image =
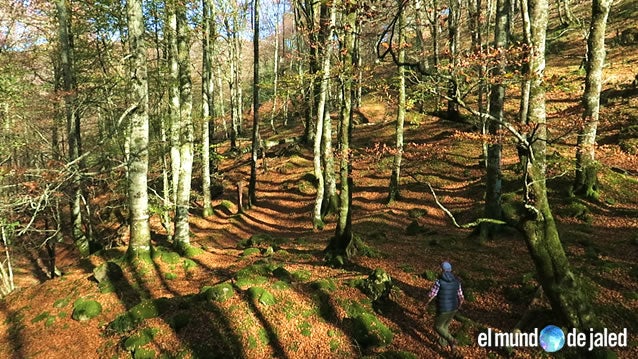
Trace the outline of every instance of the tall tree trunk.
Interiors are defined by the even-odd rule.
[[[180,166],[179,171],[175,212],[175,230],[174,241],[178,248],[185,250],[190,246],[189,211],[193,156],[193,133],[192,110],[192,85],[190,69],[190,49],[189,31],[186,8],[184,4],[179,3],[176,8],[177,28],[177,39],[179,74],[180,105],[179,110],[179,135],[180,139],[179,148]]]
[[[597,199],[597,165],[595,159],[595,144],[597,128],[599,120],[600,96],[602,84],[602,75],[605,58],[605,36],[607,20],[611,5],[611,0],[592,0],[592,16],[587,45],[587,56],[585,86],[583,97],[584,110],[583,115],[584,127],[579,131],[576,158],[576,173],[574,185],[574,193],[592,199]]]
[[[168,88],[168,95],[169,99],[168,108],[169,116],[170,138],[171,176],[172,192],[171,198],[173,207],[177,202],[177,198],[179,178],[180,160],[180,105],[179,74],[178,49],[177,40],[177,21],[175,0],[167,0],[166,9],[167,14],[166,27],[166,36],[167,40],[169,73]],[[171,227],[167,236],[172,237],[175,231]]]
[[[340,117],[340,195],[339,216],[335,234],[328,246],[327,250],[335,252],[348,258],[353,255],[353,244],[351,203],[352,195],[352,184],[350,160],[350,144],[352,128],[352,115],[353,83],[354,73],[353,54],[355,42],[356,8],[356,2],[344,1],[345,11],[343,15],[343,36],[341,54],[342,73],[341,78],[342,101]]]
[[[460,26],[460,9],[461,5],[460,0],[451,0],[450,5],[450,13],[448,19],[449,52],[450,62],[453,68],[455,67],[457,62],[458,48],[460,44],[459,38]],[[456,121],[460,120],[459,106],[457,102],[453,100],[448,100],[447,105],[447,120]],[[457,98],[458,86],[458,78],[454,77],[448,82],[448,97],[452,99]]]
[[[521,74],[522,78],[521,85],[521,96],[519,108],[519,122],[522,124],[528,124],[527,116],[528,117],[529,106],[530,88],[531,82],[529,70],[529,63],[526,61],[522,65]],[[531,46],[531,27],[529,15],[529,9],[528,0],[520,0],[520,8],[522,21],[523,35],[523,46],[527,47],[526,51],[528,51]],[[526,60],[529,60],[529,55],[528,55]]]
[[[127,253],[130,260],[139,259],[150,262],[150,233],[148,207],[147,176],[149,156],[148,152],[149,138],[148,103],[147,55],[144,37],[144,20],[141,0],[127,0],[127,6],[129,43],[131,58],[131,82],[133,99],[138,107],[132,112],[130,122],[130,155],[128,165],[128,196],[130,216],[130,239]]]
[[[71,227],[73,240],[81,255],[86,257],[90,252],[89,239],[83,231],[82,206],[82,181],[81,177],[82,165],[80,158],[81,154],[80,115],[77,105],[77,84],[75,72],[73,39],[71,29],[71,18],[66,0],[56,0],[58,23],[58,33],[60,44],[60,57],[64,94],[65,109],[67,124],[67,133],[69,145],[68,152],[69,160],[72,164],[71,168],[74,173],[72,183],[71,204]]]
[[[315,177],[317,181],[317,189],[312,221],[314,229],[322,229],[324,225],[323,220],[323,203],[325,196],[325,177],[322,170],[322,153],[322,143],[325,139],[323,131],[327,129],[324,121],[330,121],[329,115],[326,114],[327,110],[327,101],[329,89],[329,80],[331,68],[332,44],[332,33],[336,20],[336,11],[334,3],[328,4],[322,3],[320,13],[321,45],[323,54],[321,70],[321,77],[318,103],[317,107],[316,132],[313,150],[314,150],[313,163]]]
[[[403,147],[404,125],[406,113],[406,78],[405,74],[406,70],[404,66],[398,66],[399,88],[396,129],[395,133],[396,137],[395,150],[392,172],[390,177],[389,192],[387,200],[390,203],[401,198],[400,193],[400,174],[403,151]],[[399,16],[397,37],[398,35],[399,59],[400,64],[405,62],[405,28],[405,18],[403,10]],[[398,5],[401,6],[401,0]]]
[[[278,88],[280,55],[279,54],[279,1],[276,1],[275,6],[274,39],[274,49],[273,72],[273,104],[271,112],[270,120],[270,124],[272,129],[275,134],[277,133],[274,123],[274,119],[277,111],[278,99]]]
[[[425,30],[428,19],[427,11],[423,5],[423,0],[415,0],[415,26],[416,40],[418,48],[421,52],[420,61],[420,65],[428,72],[430,68],[430,63],[427,54],[425,39]]]
[[[572,272],[557,231],[556,225],[548,202],[546,182],[546,147],[547,129],[545,103],[545,89],[544,80],[546,31],[548,22],[548,0],[530,0],[531,39],[532,47],[531,51],[530,72],[532,77],[530,103],[529,122],[535,128],[534,137],[528,139],[532,144],[529,152],[524,161],[525,174],[524,189],[524,211],[520,220],[521,227],[525,235],[526,243],[535,264],[540,283],[553,309],[565,325],[584,331],[588,328],[596,328],[597,324],[588,294],[583,289],[580,279]]]
[[[324,177],[324,196],[322,212],[323,217],[331,213],[336,213],[338,209],[339,199],[336,187],[335,164],[332,142],[332,120],[330,114],[330,108],[327,103],[324,110],[322,150],[322,156],[324,164],[324,169],[323,173]]]
[[[214,125],[211,129],[214,107],[214,82],[212,76],[212,40],[215,38],[214,33],[214,24],[212,23],[213,3],[211,0],[202,0],[203,30],[202,51],[203,55],[202,64],[202,146],[202,176],[203,198],[203,217],[211,216],[213,212],[211,201],[211,169],[210,152],[211,136],[214,131]]]
[[[506,60],[504,56],[508,46],[510,26],[510,0],[497,0],[496,23],[494,37],[495,50],[500,54],[497,65],[492,69],[491,74],[490,107],[489,111],[491,116],[501,121],[505,120],[503,118],[505,98],[505,86],[503,83],[505,72]],[[502,144],[500,143],[500,139],[496,138],[488,146],[486,162],[486,183],[485,206],[485,217],[501,220],[502,216],[501,196],[502,188],[501,155]],[[491,223],[483,223],[481,226],[481,238],[485,239],[492,236],[497,226]],[[498,122],[492,121],[488,125],[489,134],[494,137],[498,136],[501,126]]]
[[[248,194],[249,196],[249,208],[256,203],[256,192],[257,170],[258,154],[260,146],[259,127],[259,32],[259,0],[253,0],[253,15],[254,19],[253,30],[253,106],[252,150],[250,174]]]

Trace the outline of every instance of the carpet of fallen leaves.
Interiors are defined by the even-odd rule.
[[[468,331],[469,343],[458,348],[459,355],[469,358],[510,356],[520,358],[541,356],[540,349],[520,349],[509,354],[503,350],[479,348],[475,340],[482,329],[508,331],[515,327],[528,305],[506,299],[507,288],[519,286],[521,278],[533,271],[533,265],[521,236],[511,231],[480,245],[470,231],[457,229],[434,201],[425,182],[432,183],[439,198],[461,223],[472,221],[480,212],[482,170],[478,163],[479,149],[472,141],[452,134],[469,128],[426,116],[419,125],[407,127],[406,138],[417,143],[435,137],[442,153],[425,146],[408,146],[400,201],[385,204],[389,158],[375,141],[391,141],[394,124],[385,122],[355,127],[359,149],[354,152],[354,231],[383,256],[374,258],[360,256],[344,268],[330,268],[323,263],[322,251],[334,230],[334,218],[329,218],[323,231],[313,231],[309,216],[315,193],[306,181],[312,166],[310,150],[294,145],[271,149],[267,172],[259,174],[257,205],[237,216],[235,191],[227,190],[215,202],[215,215],[201,219],[197,202],[191,220],[192,242],[205,251],[193,259],[199,266],[188,270],[156,261],[156,273],[175,273],[177,278],[168,280],[164,275],[146,276],[142,282],[129,271],[124,274],[135,290],[127,292],[130,296],[101,292],[91,279],[91,268],[106,259],[100,256],[78,261],[71,246],[63,245],[59,260],[64,276],[38,284],[33,274],[40,270],[35,255],[15,264],[21,289],[0,302],[0,358],[129,357],[122,347],[123,337],[104,334],[107,324],[141,298],[173,298],[197,293],[201,287],[227,281],[240,269],[261,257],[244,258],[236,243],[259,232],[286,239],[281,246],[292,255],[282,260],[289,271],[307,270],[311,279],[332,278],[339,286],[331,296],[335,315],[326,319],[313,314],[319,306],[306,283],[296,284],[274,295],[303,316],[290,315],[293,310],[284,306],[263,306],[240,294],[210,310],[191,310],[192,319],[187,327],[175,332],[163,317],[146,320],[143,325],[159,331],[147,348],[176,357],[203,342],[219,344],[218,356],[255,358],[356,357],[392,350],[413,352],[418,358],[452,357],[448,351],[439,347],[433,327],[434,313],[423,305],[432,282],[424,277],[425,270],[436,271],[441,260],[451,260],[459,277],[472,283],[488,283],[487,287],[473,290],[473,295],[460,312],[478,325]],[[638,227],[636,198],[593,206],[591,224],[557,214],[564,240],[569,259],[576,269],[591,274],[596,305],[610,308],[600,314],[612,331],[631,325],[618,308],[638,313],[638,301],[625,295],[638,292],[638,283],[630,271],[636,264],[638,246],[630,242]],[[339,301],[364,299],[364,294],[346,284],[353,278],[365,278],[374,268],[383,268],[392,276],[395,286],[390,302],[377,315],[396,335],[387,348],[362,350],[348,335],[347,315]],[[55,305],[62,298],[94,298],[105,308],[100,316],[86,323],[70,319],[71,306]],[[233,188],[236,181],[248,177],[246,157],[222,162],[225,188]],[[638,357],[635,332],[631,332],[630,347],[618,351],[619,357]],[[414,220],[423,228],[422,233],[408,236],[405,228]],[[594,240],[598,252],[593,260],[582,243]],[[514,148],[506,148],[505,163],[513,162]],[[152,219],[155,234],[163,231],[156,217]],[[111,257],[123,254],[124,248],[111,249]],[[461,323],[452,322],[452,333],[460,331]],[[162,244],[160,235],[155,236],[155,244]],[[303,325],[311,330],[302,334]]]

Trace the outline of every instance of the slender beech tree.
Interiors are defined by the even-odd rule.
[[[82,168],[81,151],[80,113],[77,103],[78,90],[75,69],[75,59],[71,23],[71,17],[69,7],[66,0],[56,0],[56,4],[58,23],[58,36],[60,44],[60,64],[62,76],[62,87],[64,91],[64,97],[68,145],[68,155],[74,175],[71,188],[71,225],[72,237],[81,255],[86,256],[90,253],[89,239],[83,231],[82,206]]]
[[[461,0],[450,0],[450,13],[447,21],[448,25],[448,39],[450,63],[453,69],[456,66],[458,53],[458,49],[460,45],[459,36],[460,38],[460,24],[461,4]],[[450,98],[447,103],[447,120],[457,121],[460,119],[459,106],[455,100],[450,99],[457,99],[458,85],[458,78],[451,78],[448,83],[448,97]]]
[[[548,22],[548,0],[530,0],[531,40],[532,44],[530,62],[531,90],[529,114],[529,126],[534,129],[526,137],[530,145],[523,159],[524,177],[523,199],[524,203],[519,214],[519,223],[525,236],[526,243],[536,268],[539,281],[553,309],[566,325],[583,331],[598,327],[588,294],[583,288],[579,277],[572,271],[559,237],[555,221],[551,212],[547,195],[546,178],[547,125],[545,103],[545,86],[544,81],[546,33]]]
[[[314,174],[317,181],[317,190],[312,221],[314,229],[322,229],[324,225],[322,216],[323,214],[323,203],[325,195],[325,178],[322,169],[322,155],[325,154],[322,150],[322,142],[326,140],[322,133],[326,128],[324,121],[330,121],[329,115],[326,117],[327,108],[328,90],[331,65],[332,47],[332,32],[336,19],[336,10],[333,2],[331,3],[322,3],[320,13],[320,40],[323,57],[321,61],[321,73],[319,97],[317,108],[316,129],[316,135],[314,141],[314,154],[313,158]]]
[[[498,54],[497,63],[492,68],[491,73],[492,83],[490,91],[490,103],[489,112],[491,116],[499,121],[490,121],[488,125],[489,134],[494,138],[488,145],[486,163],[485,217],[500,220],[502,216],[501,196],[502,188],[501,157],[502,145],[498,137],[501,127],[500,122],[504,121],[505,86],[503,82],[506,69],[505,58],[508,45],[508,40],[510,29],[510,0],[496,0],[496,20],[494,36],[494,46]],[[486,238],[492,235],[496,225],[486,222],[481,225],[481,238]]]
[[[574,185],[574,193],[592,199],[597,199],[597,165],[595,159],[595,144],[597,128],[599,120],[600,96],[602,84],[602,73],[605,60],[605,36],[607,20],[612,0],[592,0],[592,14],[587,46],[587,56],[585,86],[583,98],[584,111],[582,115],[584,123],[578,135],[576,159],[576,173]]]
[[[128,28],[128,39],[130,51],[132,97],[136,106],[130,117],[130,155],[128,165],[128,195],[130,223],[130,239],[127,254],[130,259],[150,260],[150,233],[148,207],[147,174],[149,157],[148,153],[149,137],[148,102],[147,56],[144,35],[145,30],[141,0],[127,0]]]
[[[526,124],[528,115],[529,105],[530,89],[531,81],[529,75],[529,65],[528,60],[528,56],[522,66],[521,73],[522,78],[521,83],[521,96],[519,108],[519,122],[522,124]],[[523,39],[522,44],[525,48],[525,51],[529,50],[531,43],[531,33],[528,0],[520,0],[521,17],[523,33]]]
[[[186,4],[178,2],[176,7],[178,60],[179,74],[179,96],[180,100],[179,113],[179,152],[180,162],[175,209],[175,230],[174,241],[178,248],[185,250],[190,246],[189,212],[193,157],[193,144],[194,140],[192,114],[192,84],[190,66],[190,31],[188,25]]]
[[[168,53],[168,76],[168,104],[170,136],[170,148],[172,188],[172,205],[174,206],[177,201],[178,186],[179,180],[180,158],[179,148],[180,140],[180,107],[179,72],[177,34],[176,0],[167,0],[166,5],[166,12],[167,16],[166,25],[166,33]],[[170,228],[168,235],[171,239],[174,231]]]
[[[273,71],[273,104],[270,116],[270,124],[273,131],[276,135],[277,131],[274,123],[274,119],[276,114],[278,102],[278,93],[279,71],[280,57],[279,50],[279,16],[280,0],[275,0],[274,7],[275,5],[274,16],[275,16],[274,23],[274,48]],[[283,23],[282,28],[283,30]],[[283,22],[283,16],[282,19]]]
[[[214,111],[214,80],[212,74],[212,43],[215,38],[215,25],[212,21],[212,17],[214,4],[212,0],[202,0],[202,23],[203,21],[202,52],[203,55],[202,64],[202,146],[201,150],[202,156],[202,175],[203,197],[203,217],[211,216],[213,212],[211,201],[211,171],[210,150],[211,138],[214,131],[212,111]]]
[[[249,201],[248,205],[250,207],[256,203],[257,161],[258,163],[258,155],[260,147],[259,124],[259,42],[259,25],[260,27],[259,17],[260,13],[259,8],[259,0],[253,0],[253,87],[253,116],[252,139],[252,143],[251,162],[248,195]]]
[[[355,76],[353,59],[355,42],[355,32],[357,11],[357,2],[352,0],[346,0],[341,3],[344,9],[342,20],[342,27],[341,70],[341,83],[342,101],[340,115],[340,133],[339,137],[340,165],[339,171],[340,183],[340,199],[337,225],[335,235],[328,245],[327,250],[349,258],[354,255],[355,250],[352,231],[352,214],[351,209],[353,182],[351,177],[350,150],[350,145],[352,126],[353,81]]]
[[[401,164],[403,153],[403,147],[404,125],[406,113],[406,68],[402,65],[398,66],[399,94],[398,99],[397,118],[395,135],[396,135],[395,151],[392,171],[390,179],[388,202],[392,202],[401,198],[400,193],[400,176]],[[398,40],[398,58],[400,63],[404,63],[406,55],[405,44],[405,11],[401,11],[398,20],[398,30],[397,34]],[[399,7],[403,1],[399,0]]]

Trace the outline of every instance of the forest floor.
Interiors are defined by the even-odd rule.
[[[435,201],[426,183],[431,183],[441,203],[452,212],[459,223],[472,222],[481,215],[484,171],[480,164],[481,146],[471,125],[448,122],[433,115],[410,113],[406,125],[406,146],[400,200],[386,204],[392,157],[383,147],[392,145],[395,124],[393,110],[384,106],[382,95],[370,94],[359,111],[367,120],[355,126],[353,160],[353,230],[370,249],[340,269],[325,265],[323,251],[335,229],[335,217],[329,217],[323,231],[313,231],[310,219],[314,198],[311,149],[290,143],[268,149],[267,172],[259,171],[257,204],[238,215],[235,184],[249,177],[248,155],[224,158],[219,167],[225,191],[214,200],[215,215],[201,219],[201,203],[196,192],[191,220],[192,244],[203,252],[187,259],[170,251],[157,215],[153,215],[154,270],[141,273],[124,266],[124,276],[109,286],[99,286],[93,278],[93,267],[124,255],[124,246],[101,251],[87,259],[80,259],[70,244],[59,244],[58,265],[65,275],[48,281],[35,251],[15,251],[16,282],[21,288],[0,301],[0,358],[137,358],[152,357],[173,358],[315,358],[390,357],[445,358],[453,356],[438,344],[434,326],[434,305],[424,306],[440,262],[448,259],[463,282],[467,300],[460,313],[471,321],[452,323],[451,330],[460,340],[459,355],[469,358],[502,357],[524,358],[549,356],[539,348],[510,350],[478,347],[477,336],[488,329],[510,332],[525,313],[535,292],[534,266],[520,233],[507,229],[490,241],[480,242],[470,231],[456,228]],[[628,327],[629,347],[616,349],[619,358],[638,358],[638,157],[619,145],[625,127],[638,125],[638,97],[612,97],[602,108],[598,155],[601,164],[599,201],[591,204],[567,196],[572,177],[575,135],[567,130],[580,118],[579,94],[582,76],[575,58],[562,57],[549,60],[549,78],[557,80],[548,95],[548,116],[558,139],[550,144],[548,173],[551,202],[568,260],[591,294],[597,314],[610,331],[619,332]],[[608,60],[614,71],[604,87],[612,93],[631,81],[638,61],[623,54],[634,47],[611,47]],[[375,307],[359,287],[375,268],[385,269],[395,285],[389,300]],[[504,190],[516,191],[520,182],[515,146],[509,142],[504,145]],[[392,331],[392,341],[374,345],[379,336],[361,336],[361,312],[372,316]],[[77,299],[94,300],[100,303],[103,311],[93,319],[78,322],[71,317]],[[228,282],[236,294],[224,301],[206,300],[202,288]],[[140,304],[153,308],[126,330],[117,330],[112,323],[125,312],[141,311]],[[522,329],[529,330],[556,323],[551,315],[538,315]],[[272,299],[250,287],[260,287],[273,295]],[[548,308],[542,299],[536,307]]]
[[[418,358],[451,357],[446,349],[439,348],[433,328],[435,312],[424,304],[441,260],[449,260],[463,281],[468,301],[460,312],[473,323],[452,322],[452,331],[460,338],[459,354],[469,358],[510,356],[519,358],[543,356],[541,349],[520,349],[509,353],[502,349],[477,347],[476,337],[488,328],[509,332],[523,316],[535,290],[534,267],[521,236],[511,229],[483,244],[467,230],[457,229],[435,202],[425,182],[431,183],[439,198],[461,224],[480,217],[483,170],[479,164],[480,144],[468,135],[474,131],[469,125],[451,123],[430,115],[414,115],[408,120],[401,200],[385,204],[392,157],[381,148],[392,143],[394,122],[383,120],[385,109],[371,101],[360,109],[371,122],[355,126],[353,218],[355,232],[371,248],[370,256],[359,256],[341,269],[325,265],[322,252],[334,230],[334,218],[328,218],[324,231],[312,231],[310,214],[314,198],[311,150],[291,143],[270,149],[267,159],[268,172],[259,172],[257,205],[238,215],[234,187],[237,181],[249,177],[247,156],[221,162],[225,192],[214,201],[215,215],[201,219],[201,207],[194,208],[191,219],[192,243],[204,251],[189,260],[170,252],[158,220],[154,215],[155,272],[142,274],[125,269],[125,278],[115,283],[115,290],[102,289],[92,278],[92,267],[123,254],[124,247],[103,251],[86,260],[79,260],[72,250],[61,250],[59,264],[64,276],[35,285],[43,277],[35,258],[15,262],[20,289],[0,302],[0,358],[110,358],[143,357],[152,351],[166,357],[242,357],[251,358],[358,357],[392,351],[412,352]],[[578,206],[579,201],[565,198],[571,174],[555,176],[549,180],[550,193],[565,250],[576,272],[584,274],[586,284],[593,295],[597,313],[612,332],[629,328],[629,347],[618,350],[619,358],[638,357],[638,263],[638,178],[608,169],[615,166],[636,174],[638,167],[630,155],[622,161],[601,152],[601,202]],[[389,345],[369,346],[356,342],[356,310],[366,310],[391,329],[394,338]],[[147,299],[167,298],[166,309],[125,332],[114,332],[107,326],[121,314]],[[370,301],[357,285],[378,267],[387,271],[395,286],[390,301],[373,310]],[[562,140],[552,147],[550,172],[560,174],[572,164],[573,146]],[[74,303],[78,298],[98,300],[103,309],[98,317],[82,323],[71,318]],[[232,282],[237,293],[225,302],[203,301],[195,296],[203,287]],[[257,271],[257,285],[273,293],[275,302],[267,306],[252,297],[239,272]],[[513,145],[504,146],[505,188],[516,190],[516,155]],[[253,243],[260,251],[246,251],[237,244],[260,233],[263,243]],[[526,329],[554,323],[550,317],[537,317]],[[129,337],[149,337],[137,347],[126,344]],[[414,221],[420,226],[414,234],[405,230]],[[289,275],[275,275],[277,266],[285,268]],[[627,104],[636,111],[637,98]]]

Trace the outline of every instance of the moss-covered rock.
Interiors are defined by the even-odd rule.
[[[94,300],[86,300],[82,298],[78,298],[74,303],[74,308],[72,314],[72,319],[79,321],[86,321],[91,319],[101,314],[102,310],[102,307],[100,303]]]
[[[278,280],[272,284],[272,288],[276,290],[285,290],[290,288],[290,286],[287,281]]]
[[[291,273],[291,277],[293,281],[298,282],[304,282],[308,281],[311,277],[312,275],[310,271],[306,270],[298,270]]]
[[[283,281],[290,282],[292,281],[292,275],[288,270],[283,267],[278,267],[273,270],[272,274],[277,278]]]
[[[394,335],[390,329],[377,318],[374,314],[368,313],[362,313],[353,319],[353,334],[358,344],[364,347],[381,347],[389,345],[392,341]]]
[[[166,299],[160,298],[154,301],[152,300],[146,300],[133,307],[126,312],[120,315],[108,325],[108,330],[117,333],[122,333],[127,332],[133,329],[141,322],[146,319],[154,318],[167,311],[170,307]]]
[[[244,250],[241,256],[244,257],[249,257],[259,255],[261,252],[259,248],[256,248],[252,247]]]
[[[374,301],[384,298],[388,298],[389,295],[392,288],[392,280],[385,270],[380,268],[376,268],[361,284],[360,289],[370,298]]]
[[[198,264],[194,261],[190,259],[186,258],[188,259],[184,259],[182,265],[185,271],[189,271],[194,269],[198,267]]]
[[[315,290],[319,290],[327,292],[331,292],[337,289],[335,282],[330,278],[325,278],[327,279],[322,279],[314,281],[311,285]]]
[[[276,303],[275,297],[268,291],[261,287],[252,287],[248,289],[248,294],[251,299],[257,301],[263,305],[272,305]]]
[[[122,268],[116,263],[112,261],[108,261],[94,268],[93,272],[93,276],[96,281],[100,283],[107,281],[117,281],[123,278],[124,274]]]
[[[206,299],[221,303],[233,297],[235,293],[232,284],[225,282],[227,283],[222,283],[212,286],[206,286],[201,289],[200,293],[203,294]]]
[[[158,332],[158,330],[153,328],[145,328],[145,329],[136,334],[132,335],[125,340],[123,345],[125,350],[130,351],[136,351],[146,344],[150,343]]]
[[[141,348],[136,350],[135,350],[133,354],[133,359],[155,359],[156,357],[156,353],[154,350],[150,349]]]

